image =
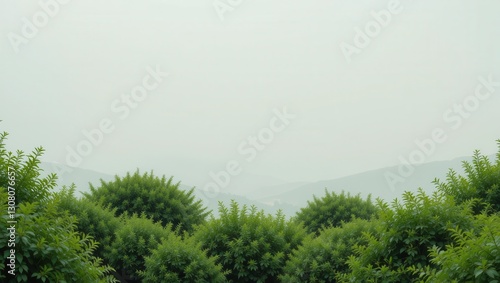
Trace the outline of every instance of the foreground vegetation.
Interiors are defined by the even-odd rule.
[[[316,197],[292,219],[286,219],[279,211],[275,216],[233,202],[227,207],[220,203],[218,218],[212,217],[190,191],[183,191],[173,180],[138,171],[94,187],[82,198],[74,197],[75,187],[68,187],[56,193],[57,175],[42,176],[38,163],[44,149],[38,148],[28,155],[20,151],[10,152],[5,149],[6,133],[0,134],[0,207],[2,211],[0,249],[4,261],[0,268],[0,281],[5,282],[289,282],[500,282],[500,146],[495,163],[476,151],[471,163],[464,162],[465,176],[450,170],[446,180],[435,180],[437,191],[430,196],[420,190],[416,193],[406,192],[401,199],[387,203],[341,193],[325,192],[324,197]],[[15,187],[15,215],[10,213],[8,200],[13,200],[12,187]],[[15,277],[11,271],[10,258],[15,248]],[[12,219],[16,219],[14,239],[11,234]]]

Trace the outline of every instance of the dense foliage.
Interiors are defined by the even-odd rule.
[[[488,283],[500,281],[500,216],[496,215],[489,217],[486,215],[479,215],[474,226],[480,231],[471,230],[465,231],[459,228],[452,229],[455,245],[448,245],[445,249],[433,247],[430,254],[432,258],[432,262],[437,265],[435,269],[428,270],[420,275],[427,276],[427,282],[467,282]]]
[[[431,265],[429,258],[429,248],[434,247],[443,248],[447,245],[453,243],[453,233],[449,230],[459,227],[463,229],[472,229],[473,218],[468,207],[456,206],[452,199],[438,193],[428,196],[421,189],[417,195],[407,191],[403,196],[403,203],[396,200],[392,203],[392,207],[381,201],[378,204],[380,208],[380,227],[377,235],[366,235],[367,244],[355,246],[357,257],[351,257],[348,261],[351,271],[345,278],[350,282],[413,282],[419,277],[414,274],[414,269]]]
[[[325,195],[321,198],[314,197],[313,201],[308,201],[307,207],[301,209],[297,214],[296,219],[304,224],[309,233],[318,233],[323,228],[334,226],[339,226],[343,222],[349,221],[355,218],[370,219],[376,212],[376,207],[371,201],[370,195],[365,201],[359,196],[361,195],[352,196],[343,192],[339,194],[332,192],[328,192],[325,188]]]
[[[202,200],[195,201],[192,188],[188,193],[178,188],[180,183],[173,184],[172,178],[167,180],[164,176],[161,178],[154,176],[152,172],[141,175],[138,170],[133,174],[128,173],[125,177],[121,178],[116,176],[114,181],[106,182],[101,180],[101,186],[97,188],[91,185],[90,193],[85,195],[91,201],[115,208],[118,215],[125,213],[131,214],[135,213],[139,215],[144,213],[150,218],[157,222],[161,222],[164,226],[171,222],[175,227],[180,226],[182,230],[191,231],[194,225],[203,223],[208,214],[202,206]]]
[[[282,273],[284,265],[292,250],[296,248],[306,236],[305,228],[291,221],[286,221],[284,216],[280,212],[276,216],[265,215],[263,211],[257,211],[256,206],[249,209],[244,205],[241,209],[234,200],[228,210],[221,202],[219,210],[220,218],[212,218],[208,223],[199,227],[195,234],[195,238],[202,243],[202,248],[207,249],[210,256],[218,256],[218,261],[228,272],[226,278],[231,282],[276,282]]]
[[[185,192],[169,179],[155,177],[152,173],[140,175],[138,171],[110,182],[102,182],[99,188],[91,187],[91,192],[81,199],[74,198],[74,186],[55,193],[57,175],[42,176],[39,166],[43,148],[37,148],[30,154],[8,152],[4,144],[7,134],[3,132],[0,136],[0,193],[2,216],[0,220],[0,254],[4,259],[0,269],[0,282],[110,282],[118,279],[122,282],[410,282],[500,282],[500,140],[496,164],[476,151],[471,162],[463,162],[465,175],[460,176],[451,170],[444,182],[435,179],[437,190],[433,195],[406,192],[401,199],[388,204],[380,200],[374,205],[369,197],[365,200],[345,194],[326,193],[324,197],[315,199],[288,221],[280,211],[274,217],[254,208],[240,207],[234,200],[229,207],[220,204],[219,217],[204,221],[208,213],[193,196],[193,190]],[[15,276],[8,273],[11,269],[9,256],[15,266]]]
[[[376,221],[372,221],[357,219],[350,222],[344,223],[339,227],[332,227],[322,230],[317,238],[309,237],[305,239],[302,245],[295,251],[287,262],[284,271],[284,275],[280,278],[282,282],[293,283],[309,282],[314,283],[319,283],[336,282],[339,273],[344,273],[348,271],[347,258],[354,254],[353,246],[357,244],[367,244],[366,238],[362,234],[367,233],[376,234],[376,227],[380,224]]]
[[[112,242],[110,252],[106,255],[111,264],[119,273],[120,278],[124,278],[130,282],[140,282],[140,271],[144,270],[145,266],[145,257],[150,254],[152,250],[156,249],[163,239],[168,239],[173,232],[170,225],[163,227],[160,223],[156,223],[149,219],[143,215],[139,217],[135,215],[128,219],[121,228],[117,230],[114,241]]]
[[[116,209],[103,208],[100,204],[85,199],[76,199],[74,196],[75,187],[68,188],[64,188],[59,194],[61,200],[58,208],[62,211],[67,211],[78,219],[76,224],[77,230],[91,236],[100,243],[94,253],[97,256],[104,259],[105,263],[108,264],[107,253],[115,239],[115,234],[123,225],[123,220],[115,216]]]
[[[5,147],[5,142],[8,134],[4,132],[0,134],[0,186],[7,188],[11,175],[8,174],[14,172],[15,176],[16,198],[16,203],[33,202],[41,202],[48,201],[52,194],[52,190],[56,185],[57,176],[54,173],[44,177],[40,176],[42,171],[39,167],[40,159],[45,150],[41,147],[35,148],[32,153],[27,155],[22,150],[17,150],[15,154],[9,151]]]
[[[0,201],[0,209],[2,213],[0,220],[0,230],[4,231],[0,240],[0,253],[4,259],[0,267],[2,271],[0,278],[2,282],[109,282],[114,280],[107,275],[114,269],[101,265],[101,259],[95,257],[93,253],[98,244],[90,237],[77,232],[75,224],[77,219],[59,211],[58,206],[60,201],[57,195],[51,193],[55,186],[56,175],[51,175],[44,178],[40,178],[39,158],[44,150],[38,147],[32,154],[26,156],[19,150],[15,156],[12,152],[6,152],[4,142],[6,134],[0,135],[0,167],[3,173],[0,180],[0,198],[5,201]],[[15,214],[7,214],[9,204],[6,200],[15,202]],[[15,257],[12,262],[8,257]],[[8,221],[18,221],[12,224]],[[12,263],[16,266],[12,266],[6,265]],[[7,272],[14,271],[14,275]],[[15,172],[10,174],[5,172]]]
[[[191,238],[183,239],[180,237],[172,234],[169,238],[165,240],[154,250],[153,249],[151,256],[145,258],[145,271],[141,273],[144,283],[170,283],[193,282],[222,283],[226,281],[221,265],[216,263],[216,258],[207,256],[206,251],[201,250],[200,243]]]
[[[109,267],[101,265],[101,259],[94,257],[93,252],[98,244],[91,237],[75,232],[75,218],[59,214],[56,208],[57,202],[51,202],[41,207],[33,203],[20,204],[17,217],[15,254],[16,260],[16,280],[9,274],[3,274],[1,282],[63,282],[100,282],[113,281],[109,278],[105,281],[106,275],[113,270]],[[0,242],[3,258],[7,258],[10,254],[7,245],[7,237],[1,237]],[[10,226],[3,217],[0,221],[0,229],[5,232]],[[6,197],[5,189],[0,197]],[[0,209],[8,209],[3,204]]]
[[[446,182],[442,182],[436,179],[434,182],[439,190],[455,198],[458,203],[463,203],[472,199],[477,199],[480,201],[475,208],[475,213],[479,213],[486,208],[495,212],[500,212],[500,140],[498,140],[499,150],[496,157],[496,161],[494,164],[487,156],[481,155],[479,151],[475,151],[472,162],[463,162],[463,168],[465,172],[465,176],[457,175],[456,171],[450,170],[447,176]]]

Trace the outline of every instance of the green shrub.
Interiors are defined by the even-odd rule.
[[[56,186],[57,174],[51,174],[42,178],[41,175],[42,170],[39,168],[40,158],[44,154],[44,149],[41,147],[36,148],[31,154],[27,155],[22,150],[17,150],[15,154],[9,151],[5,147],[5,142],[9,133],[4,132],[0,134],[0,187],[7,188],[9,181],[10,174],[15,174],[16,200],[17,203],[25,203],[42,202],[47,201],[51,196],[52,192],[51,190]]]
[[[370,195],[365,201],[358,195],[352,196],[343,192],[341,194],[337,194],[334,192],[328,192],[325,188],[325,196],[321,198],[314,197],[314,201],[308,201],[307,207],[301,209],[297,214],[296,219],[304,224],[309,233],[319,233],[320,229],[335,226],[340,226],[342,222],[347,222],[355,218],[369,219],[377,212],[376,207],[371,201]]]
[[[59,207],[60,201],[59,196],[51,193],[55,186],[56,175],[51,175],[45,178],[40,178],[39,158],[43,152],[43,148],[38,148],[31,154],[26,156],[19,150],[16,155],[5,150],[4,142],[7,134],[3,132],[0,136],[0,199],[7,200],[15,195],[15,210],[15,214],[9,214],[7,201],[0,201],[0,209],[2,213],[0,224],[1,235],[0,240],[0,254],[3,258],[0,268],[0,276],[1,282],[112,282],[113,278],[108,275],[114,269],[101,265],[101,259],[94,257],[93,252],[98,244],[90,237],[77,232],[75,228],[76,219],[65,213],[61,213]],[[15,248],[15,276],[10,273],[11,269],[8,257]],[[10,242],[10,232],[6,229],[11,227],[15,225],[15,241]],[[18,221],[13,224],[7,221]]]
[[[217,256],[217,262],[221,264],[228,273],[225,277],[231,282],[276,282],[292,250],[298,246],[306,236],[306,231],[302,226],[291,221],[286,221],[281,211],[274,217],[270,215],[265,215],[263,211],[258,211],[253,205],[249,211],[245,205],[240,209],[237,203],[233,201],[229,210],[220,202],[219,207],[220,218],[213,218],[204,225],[200,226],[193,236],[202,244],[202,248],[207,250],[209,256]]]
[[[9,261],[4,261],[1,268],[3,269],[2,282],[113,282],[112,278],[107,275],[113,271],[111,267],[101,265],[101,259],[95,257],[93,253],[97,243],[90,237],[76,232],[75,226],[76,218],[60,214],[56,209],[57,202],[50,202],[43,207],[30,203],[20,204],[17,210],[16,237],[15,245],[16,269],[16,278],[6,272],[11,269],[5,265]],[[4,259],[9,256],[11,247],[7,246],[8,233],[2,233],[0,240],[1,253]],[[3,216],[0,221],[0,229],[5,232],[10,225]],[[4,189],[3,189],[0,197],[8,197]],[[7,207],[2,203],[0,209],[6,211]]]
[[[194,201],[193,189],[187,192],[179,189],[179,183],[175,184],[172,183],[172,177],[168,180],[163,176],[161,179],[153,175],[153,173],[140,175],[137,170],[132,176],[129,172],[123,179],[116,176],[114,181],[107,182],[101,181],[101,186],[97,188],[91,185],[91,192],[85,195],[88,199],[97,203],[115,208],[118,215],[125,213],[131,214],[135,213],[139,215],[144,213],[156,222],[160,222],[164,226],[171,222],[176,227],[180,225],[182,230],[191,231],[194,225],[203,223],[208,214],[202,206],[201,200]]]
[[[337,282],[336,278],[339,273],[344,273],[348,271],[347,258],[354,254],[353,246],[359,244],[367,244],[364,233],[376,233],[375,228],[379,225],[377,221],[373,220],[371,221],[358,219],[351,222],[344,223],[339,227],[332,227],[322,230],[317,238],[308,237],[298,249],[293,252],[284,269],[284,275],[280,278],[282,282],[293,283],[300,283],[305,282],[318,283]]]
[[[430,254],[432,258],[431,261],[436,265],[436,269],[428,269],[422,274],[427,278],[427,282],[468,282],[487,283],[500,281],[500,216],[496,215],[489,217],[485,215],[479,215],[475,230],[464,231],[459,228],[452,229],[456,244],[452,245],[448,245],[444,248],[433,247]]]
[[[110,263],[118,272],[120,277],[130,282],[139,282],[140,277],[139,272],[145,270],[145,257],[149,255],[160,244],[162,239],[166,239],[172,234],[171,225],[164,227],[159,223],[154,222],[143,214],[140,218],[135,215],[125,221],[124,225],[116,232],[115,238],[106,257]]]
[[[380,214],[380,229],[376,235],[367,235],[366,240],[369,244],[356,246],[355,251],[358,257],[351,257],[348,261],[350,273],[342,277],[344,281],[353,282],[415,282],[419,276],[414,274],[414,270],[428,266],[433,267],[430,261],[429,250],[433,247],[444,248],[445,246],[454,242],[453,233],[449,230],[458,227],[469,230],[473,225],[473,217],[469,207],[456,206],[452,199],[446,197],[442,194],[434,193],[432,197],[427,196],[421,189],[417,195],[407,191],[403,196],[403,204],[396,200],[392,203],[392,209],[386,204],[379,200]]]
[[[439,190],[449,195],[454,197],[457,203],[463,203],[473,199],[478,199],[480,202],[476,205],[474,210],[476,214],[480,213],[486,208],[494,212],[500,212],[500,140],[498,140],[499,151],[498,151],[495,163],[492,163],[487,156],[481,155],[479,151],[475,151],[472,162],[463,162],[463,167],[465,172],[465,176],[459,175],[454,171],[450,169],[445,182],[441,182],[437,178],[434,182]]]
[[[168,283],[194,282],[219,283],[226,282],[221,265],[216,263],[216,258],[206,256],[206,251],[202,251],[199,243],[190,238],[183,240],[179,236],[171,235],[168,239],[164,239],[160,245],[145,259],[145,271],[141,273],[144,283],[157,283],[161,282]]]
[[[60,211],[67,211],[78,219],[76,226],[78,231],[91,236],[100,243],[94,254],[103,259],[106,264],[110,263],[108,262],[106,251],[109,252],[110,245],[114,242],[116,231],[123,226],[123,220],[115,216],[116,211],[108,208],[104,208],[100,205],[86,199],[76,199],[74,196],[75,187],[71,187],[69,188],[65,188],[59,193],[61,200],[59,205]]]

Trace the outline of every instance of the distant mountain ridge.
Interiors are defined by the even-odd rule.
[[[73,168],[60,164],[52,162],[41,162],[41,168],[45,174],[63,172],[58,175],[58,190],[62,189],[63,186],[69,186],[73,184],[76,186],[76,196],[79,197],[83,196],[83,193],[90,192],[90,183],[95,187],[99,187],[101,180],[108,182],[114,180],[115,176],[91,170],[79,168]],[[292,205],[285,204],[274,206],[261,202],[249,199],[244,196],[222,192],[217,194],[216,199],[208,198],[203,190],[194,187],[194,194],[197,199],[207,200],[204,204],[216,217],[218,214],[219,201],[223,202],[227,207],[233,199],[241,205],[245,205],[250,206],[255,205],[258,209],[262,209],[267,213],[275,214],[280,208],[286,216],[293,216],[298,209],[298,208]],[[190,190],[193,186],[186,185],[181,183],[179,188],[186,191]],[[174,182],[183,181],[181,180],[177,180],[174,175]],[[165,175],[168,179],[171,176]],[[159,174],[160,178],[163,174]]]
[[[380,198],[386,201],[391,201],[396,198],[401,198],[404,191],[416,191],[421,187],[426,193],[431,193],[436,189],[432,181],[437,178],[444,181],[449,170],[452,169],[461,175],[463,173],[462,164],[463,161],[471,161],[473,157],[462,157],[447,161],[439,161],[427,163],[417,166],[412,174],[406,178],[404,182],[396,184],[393,190],[386,178],[388,172],[396,173],[398,170],[398,166],[396,166],[373,170],[345,177],[329,180],[324,180],[305,184],[292,190],[269,197],[256,199],[267,203],[272,202],[288,203],[300,207],[306,206],[308,201],[313,200],[313,195],[320,197],[324,195],[324,190],[339,192],[344,191],[354,195],[359,194],[363,197],[372,196],[372,199]],[[490,160],[495,160],[495,155],[490,155]]]
[[[314,195],[320,197],[324,195],[325,189],[339,193],[345,191],[353,195],[360,194],[363,198],[371,194],[372,199],[380,198],[386,201],[391,201],[396,198],[400,198],[404,191],[415,191],[420,188],[429,193],[436,190],[432,182],[435,178],[444,180],[450,168],[460,174],[463,173],[462,162],[472,160],[472,157],[461,157],[452,160],[431,162],[416,166],[414,172],[392,188],[387,179],[388,172],[398,175],[398,166],[394,166],[370,171],[330,180],[323,180],[315,182],[298,182],[282,183],[276,182],[277,178],[268,177],[262,178],[249,184],[242,181],[237,182],[238,189],[234,188],[234,184],[223,191],[213,196],[199,188],[194,189],[195,197],[204,201],[205,206],[216,216],[218,211],[218,201],[223,202],[227,207],[232,199],[243,205],[249,206],[254,205],[268,213],[275,214],[280,208],[286,216],[294,216],[297,211],[306,206],[308,201],[312,200]],[[67,173],[60,174],[58,184],[60,189],[63,185],[70,186],[73,182],[80,197],[83,192],[89,192],[89,182],[98,187],[101,179],[107,182],[113,180],[116,176],[90,170],[78,168],[70,168],[64,165],[48,162],[42,162],[41,167],[46,174],[64,171]],[[181,183],[180,188],[184,190],[189,190],[194,187]],[[491,155],[490,159],[495,161],[495,156]]]

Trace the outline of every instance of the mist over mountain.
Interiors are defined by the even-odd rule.
[[[0,1],[0,193],[2,200],[0,251],[4,256],[4,267],[0,269],[0,282],[214,282],[500,282],[500,132],[497,125],[500,118],[500,1],[332,0],[328,1],[210,0],[99,1],[40,0],[36,1]],[[72,194],[55,193],[73,185]]]
[[[214,216],[218,216],[218,205],[220,201],[227,206],[231,200],[236,200],[239,204],[250,206],[254,205],[268,213],[275,214],[279,209],[288,217],[294,216],[297,211],[306,206],[308,201],[312,200],[314,196],[321,197],[325,194],[325,190],[337,192],[345,191],[353,195],[360,194],[364,199],[370,195],[373,201],[378,197],[388,202],[400,197],[404,191],[416,191],[420,188],[429,193],[433,192],[435,187],[432,181],[436,178],[444,180],[450,168],[460,174],[463,173],[462,162],[471,160],[471,157],[462,157],[451,160],[432,162],[415,166],[413,173],[402,182],[395,185],[393,189],[386,178],[388,172],[398,172],[399,166],[378,169],[344,177],[328,180],[319,180],[315,182],[289,182],[268,176],[245,175],[239,176],[222,191],[215,193],[198,188],[185,183],[173,176],[175,182],[181,182],[179,187],[184,190],[189,190],[193,187],[195,197],[202,200],[207,208],[213,212]],[[85,192],[89,192],[89,183],[98,188],[101,181],[112,181],[115,177],[111,175],[91,170],[76,168],[71,168],[60,164],[48,162],[42,162],[41,168],[47,173],[63,172],[59,177],[59,188],[75,184],[77,193],[80,197]],[[159,171],[154,174],[163,175]],[[494,161],[494,155],[489,158]],[[165,174],[168,179],[169,174]]]

